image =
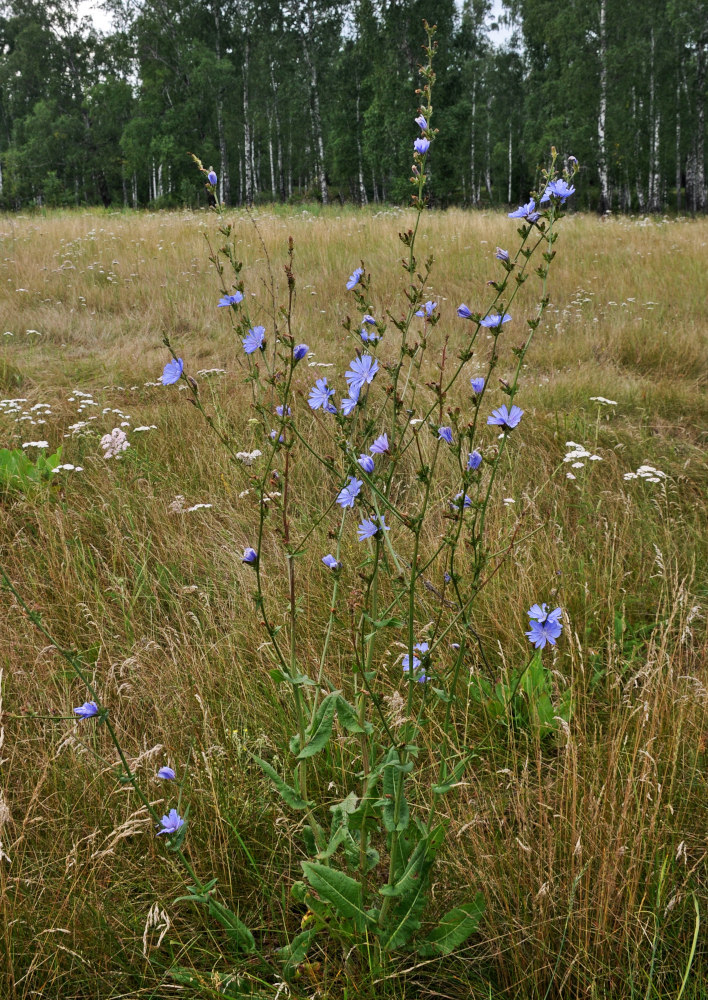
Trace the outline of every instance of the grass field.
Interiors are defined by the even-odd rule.
[[[435,873],[434,909],[450,909],[464,890],[483,892],[487,909],[477,934],[452,959],[400,962],[384,972],[350,969],[325,952],[291,985],[292,994],[333,998],[687,998],[707,997],[708,682],[707,632],[708,220],[606,219],[572,215],[564,219],[549,282],[551,303],[529,353],[517,401],[526,414],[515,433],[487,517],[491,537],[519,539],[476,605],[475,624],[498,678],[527,657],[525,609],[540,599],[563,607],[568,623],[558,647],[545,651],[558,697],[571,690],[573,714],[551,742],[498,724],[482,701],[455,711],[460,744],[478,752],[455,795],[447,796],[448,844]],[[67,648],[99,647],[94,676],[132,762],[157,810],[168,810],[165,786],[153,777],[159,765],[190,762],[185,797],[191,805],[187,853],[202,878],[219,877],[219,891],[271,952],[301,921],[288,896],[302,852],[297,825],[249,759],[249,749],[282,762],[293,726],[290,702],[270,678],[271,660],[250,599],[252,571],[240,562],[257,518],[247,467],[234,467],[183,394],[156,384],[168,355],[160,341],[166,333],[200,383],[201,396],[244,452],[264,446],[252,414],[243,351],[217,301],[222,291],[206,257],[216,221],[207,214],[84,213],[0,218],[0,397],[0,431],[0,448],[44,439],[74,466],[44,485],[0,493],[0,565],[52,635]],[[259,966],[236,963],[218,927],[184,901],[185,874],[164,851],[134,793],[116,781],[116,757],[102,728],[65,719],[88,695],[7,590],[0,593],[2,696],[0,827],[0,998],[214,997],[237,964],[242,986],[228,996],[277,996]],[[295,337],[314,351],[311,363],[346,365],[354,350],[341,325],[354,306],[344,282],[362,258],[373,275],[374,300],[396,314],[403,309],[400,232],[412,221],[407,211],[312,210],[284,210],[232,215],[252,317],[268,328],[269,257],[278,305],[284,301],[287,238],[295,240]],[[515,226],[505,215],[451,211],[423,215],[417,253],[436,257],[430,287],[453,348],[463,334],[455,307],[483,308],[498,267],[493,250],[515,243]],[[319,559],[329,544],[325,527],[299,565],[302,635],[308,668],[316,669],[329,598]],[[300,457],[297,525],[305,529],[329,483]],[[102,458],[99,437],[123,424],[131,445],[119,463]],[[334,680],[348,674],[348,627],[345,615],[335,623]],[[321,766],[320,783],[346,794],[343,767],[333,751]],[[520,325],[507,325],[498,376],[509,375]],[[298,406],[322,370],[302,364],[296,372]],[[572,441],[601,460],[564,463]],[[429,726],[422,770],[434,763],[437,729]],[[520,317],[535,301],[529,281],[515,310]],[[282,596],[277,572],[266,583],[276,608]],[[421,622],[436,609],[434,594],[421,600]],[[387,697],[404,685],[392,665]],[[382,656],[392,663],[402,647],[393,640]],[[345,543],[344,562],[355,563],[354,541]],[[264,543],[276,566],[275,534]]]

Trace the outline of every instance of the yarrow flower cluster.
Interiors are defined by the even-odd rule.
[[[104,451],[104,459],[114,458],[119,459],[124,451],[131,446],[124,431],[119,428],[114,428],[110,433],[103,436],[100,441],[100,445]]]

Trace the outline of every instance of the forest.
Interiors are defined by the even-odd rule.
[[[207,195],[189,152],[218,172],[220,198],[225,204],[292,203],[402,203],[407,201],[411,166],[411,99],[424,40],[423,18],[439,26],[434,126],[439,131],[428,162],[428,194],[432,206],[502,206],[526,199],[551,146],[582,164],[577,208],[645,213],[706,211],[706,49],[708,45],[708,0],[505,0],[499,12],[489,0],[388,0],[106,0],[101,6],[112,16],[112,30],[101,34],[72,0],[5,0],[0,6],[0,207],[7,210],[95,205],[157,208],[206,205]]]

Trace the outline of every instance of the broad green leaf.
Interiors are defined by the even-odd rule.
[[[403,790],[404,772],[408,765],[401,765],[397,750],[392,747],[389,751],[383,769],[383,797],[380,801],[382,808],[382,819],[387,832],[402,831],[407,828],[410,820],[410,811]],[[398,813],[396,813],[396,803],[398,799]]]
[[[229,937],[242,952],[253,953],[256,949],[255,941],[251,932],[245,924],[229,909],[210,896],[208,903],[208,911],[210,915],[219,921],[226,931]]]
[[[254,754],[251,754],[252,759],[258,764],[263,771],[272,781],[285,803],[294,809],[299,810],[305,809],[313,804],[302,799],[298,792],[284,781],[272,766]]]
[[[476,930],[485,909],[485,901],[482,894],[478,893],[473,902],[455,908],[442,917],[436,928],[418,946],[417,951],[422,957],[437,955],[443,956],[450,954],[454,950]]]
[[[315,855],[318,860],[326,860],[330,858],[345,841],[353,839],[346,826],[342,825],[333,833],[327,846],[324,850]]]
[[[400,877],[393,886],[385,885],[379,889],[380,894],[386,896],[399,897],[417,888],[420,883],[420,876],[425,864],[426,857],[428,850],[428,841],[425,837],[416,846],[411,854],[405,869]]]
[[[319,707],[312,726],[312,732],[307,743],[299,752],[298,759],[302,760],[313,756],[324,748],[331,737],[338,693],[332,693],[325,697]]]
[[[297,934],[290,943],[277,951],[277,955],[283,963],[283,974],[286,981],[290,982],[298,967],[304,960],[311,943],[317,932],[317,928],[312,928]]]
[[[318,863],[304,861],[301,865],[306,878],[314,889],[319,893],[320,897],[332,904],[339,916],[352,920],[357,930],[361,931],[375,923],[372,916],[366,913],[362,905],[362,888],[359,882],[342,872]]]
[[[338,719],[340,724],[347,732],[354,733],[371,733],[373,729],[372,723],[366,721],[361,725],[356,711],[353,706],[349,704],[343,696],[338,695],[336,701],[336,708]]]
[[[388,924],[380,933],[381,946],[387,951],[392,951],[405,945],[419,928],[421,922],[420,917],[427,901],[428,872],[432,866],[432,861],[423,858],[423,863],[419,873],[417,884],[413,885],[412,891],[402,898],[394,909]]]

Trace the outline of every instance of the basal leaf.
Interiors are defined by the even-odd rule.
[[[485,902],[482,894],[478,893],[473,902],[455,908],[442,917],[438,925],[418,946],[417,951],[422,957],[437,955],[443,956],[450,954],[454,950],[476,930],[485,909]]]
[[[277,954],[283,963],[283,974],[286,981],[291,981],[298,967],[304,960],[311,943],[317,932],[317,928],[312,928],[296,935],[290,943],[277,951]]]
[[[326,900],[332,905],[339,916],[351,920],[358,931],[374,925],[373,917],[365,912],[362,903],[362,888],[359,882],[339,870],[318,863],[303,861],[301,865],[306,878],[322,899]]]

